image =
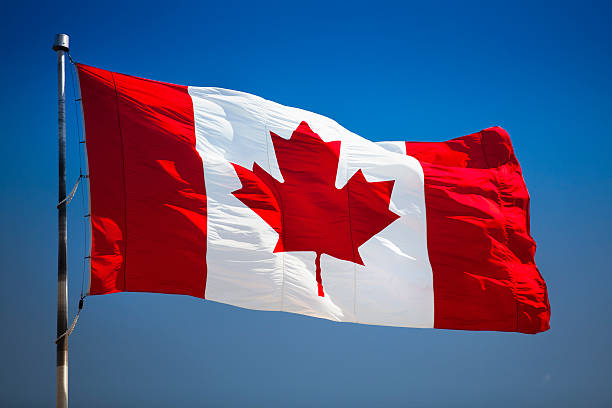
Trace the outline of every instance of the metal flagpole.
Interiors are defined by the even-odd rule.
[[[69,50],[69,36],[65,34],[56,34],[53,49],[57,54],[58,92],[58,140],[59,154],[58,167],[59,173],[58,202],[62,204],[58,205],[58,283],[57,336],[59,340],[57,344],[56,383],[56,408],[68,408],[68,336],[61,337],[67,330],[68,311],[67,304],[68,293],[67,280],[67,226],[66,207],[67,203],[63,201],[66,197],[66,168],[65,164],[66,150],[65,98],[65,55]]]

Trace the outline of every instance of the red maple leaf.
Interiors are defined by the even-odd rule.
[[[344,260],[363,265],[358,249],[364,243],[400,217],[388,209],[395,180],[374,182],[367,182],[360,168],[341,190],[335,187],[341,141],[334,141],[326,143],[302,121],[289,140],[284,139],[270,131],[277,160],[284,182],[277,181],[255,162],[252,171],[232,162],[243,187],[231,193],[257,214],[280,235],[273,252],[304,251],[315,251],[316,257],[315,262],[319,296],[324,296],[321,274],[320,259],[322,253]]]

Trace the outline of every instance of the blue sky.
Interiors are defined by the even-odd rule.
[[[0,321],[4,329],[0,344],[4,353],[0,370],[0,406],[53,406],[55,387],[56,217],[57,184],[56,59],[51,47],[55,32],[70,33],[74,59],[102,68],[173,83],[233,88],[332,117],[345,127],[372,140],[440,141],[499,124],[510,132],[532,199],[532,233],[538,244],[536,260],[548,285],[552,310],[551,331],[537,335],[396,328],[342,324],[289,314],[250,311],[176,295],[120,294],[88,298],[76,330],[70,339],[70,396],[73,406],[321,406],[425,406],[430,407],[611,406],[612,324],[611,289],[612,172],[610,166],[612,107],[612,7],[609,2],[350,3],[178,2],[123,3],[70,3],[10,2],[3,6],[0,29],[4,50],[0,73],[2,79],[3,157],[0,178]],[[83,210],[79,196],[69,208],[69,258],[71,318],[76,308],[82,280]],[[78,176],[78,135],[74,103],[68,105],[69,184]]]

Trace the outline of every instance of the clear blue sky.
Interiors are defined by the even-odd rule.
[[[503,407],[612,406],[612,306],[611,241],[612,174],[609,157],[612,150],[612,8],[609,2],[550,2],[414,3],[252,2],[136,3],[126,2],[12,2],[3,5],[0,28],[4,48],[1,67],[2,148],[0,218],[0,351],[0,406],[50,406],[54,405],[55,369],[57,144],[56,139],[56,59],[51,47],[55,32],[70,33],[74,58],[87,64],[167,82],[238,89],[332,117],[347,128],[370,139],[440,141],[499,124],[510,132],[532,199],[532,233],[538,244],[536,260],[548,285],[552,310],[551,331],[538,335],[378,327],[343,324],[289,314],[249,311],[188,297],[150,294],[122,294],[88,298],[76,330],[70,339],[70,395],[72,406],[154,407],[181,406],[265,406],[269,407],[352,406]],[[82,207],[78,198],[69,209],[70,317],[74,315],[81,285]],[[69,184],[78,176],[77,132],[74,104],[68,108]],[[63,5],[63,14],[53,4]]]

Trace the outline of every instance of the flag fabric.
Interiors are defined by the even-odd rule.
[[[529,196],[507,132],[497,127],[445,142],[372,142],[349,131],[331,119],[303,110],[284,106],[247,93],[218,88],[182,86],[138,78],[79,64],[78,69],[86,137],[90,195],[91,251],[90,295],[124,292],[151,292],[188,295],[251,309],[284,311],[340,321],[380,325],[535,333],[548,330],[550,314],[546,286],[534,262],[535,244],[529,233]]]

